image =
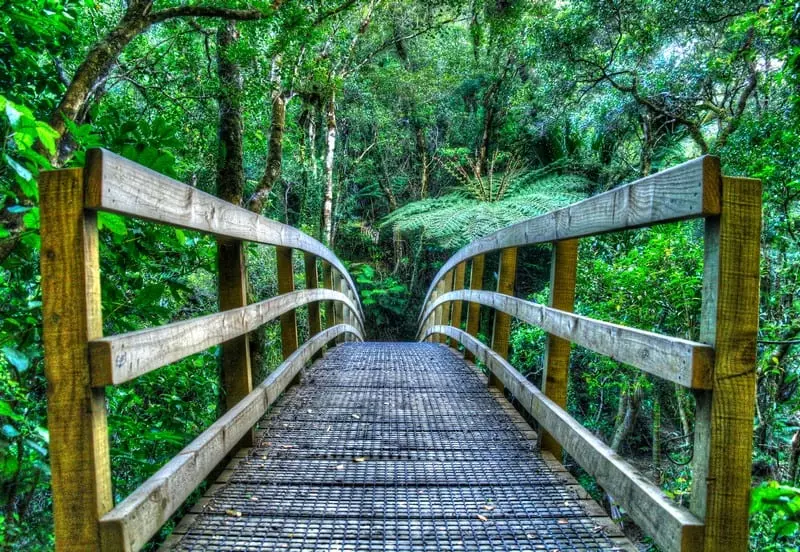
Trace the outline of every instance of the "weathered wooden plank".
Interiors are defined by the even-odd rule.
[[[470,290],[480,291],[483,287],[483,280],[485,265],[485,255],[479,255],[472,258],[471,264],[470,283]],[[474,337],[478,336],[481,304],[472,302],[468,304],[468,316],[466,326],[466,332],[470,335]],[[470,351],[465,348],[464,357],[466,361],[473,361],[474,357]]]
[[[713,345],[716,351],[713,374],[713,391],[697,394],[695,449],[695,467],[692,507],[696,515],[705,515],[706,526],[705,552],[725,552],[746,551],[748,547],[748,514],[750,499],[753,420],[755,415],[756,353],[759,301],[759,268],[762,190],[759,180],[725,177],[722,184],[722,214],[707,220],[706,225],[701,340]]]
[[[513,297],[517,260],[517,248],[502,249],[499,257],[496,293]],[[510,333],[511,329],[511,316],[501,310],[495,309],[493,315],[491,347],[496,353],[504,359],[508,359]],[[502,385],[492,373],[490,372],[488,385],[502,389]]]
[[[309,253],[304,253],[304,261],[306,284],[306,289],[319,289],[318,274],[316,256]],[[318,302],[308,303],[309,334],[312,336],[320,332],[322,328],[320,310],[320,306]]]
[[[554,242],[552,254],[549,307],[571,313],[574,308],[574,303],[577,269],[578,239]],[[562,408],[566,408],[571,342],[549,332],[545,352],[543,382],[543,393]],[[549,451],[558,459],[562,458],[561,445],[546,432],[542,432],[541,448]]]
[[[478,255],[506,248],[557,241],[680,220],[717,215],[720,211],[719,189],[721,181],[720,160],[716,157],[706,155],[555,211],[514,224],[469,244],[453,255],[442,267],[433,280],[423,305],[427,304],[432,289],[446,273],[459,263]]]
[[[140,550],[159,529],[241,438],[252,427],[295,377],[302,368],[323,345],[343,333],[352,333],[361,338],[359,330],[352,326],[338,325],[317,334],[291,355],[262,383],[199,436],[130,495],[100,520],[100,532],[102,536],[102,549],[109,552]]]
[[[430,334],[443,333],[457,340],[488,366],[506,388],[537,421],[546,430],[558,440],[566,451],[591,475],[619,501],[641,529],[652,538],[661,549],[668,551],[695,551],[703,548],[704,523],[687,510],[670,501],[660,489],[551,400],[495,352],[464,332],[452,327],[436,326],[427,330]]]
[[[223,311],[247,306],[247,277],[243,242],[239,240],[217,239],[218,294],[219,310]],[[227,409],[231,408],[252,391],[252,370],[248,334],[243,334],[222,343],[221,351],[222,381]],[[244,436],[240,446],[252,446],[252,431]]]
[[[437,302],[463,300],[488,306],[507,313],[513,317],[541,328],[550,333],[672,382],[694,389],[711,389],[714,360],[714,348],[707,344],[666,336],[598,320],[562,311],[520,299],[487,291],[462,290],[439,297],[428,309],[434,309]]]
[[[332,274],[333,270],[329,262],[322,260],[323,270],[323,278],[322,287],[326,289],[333,290],[333,278]],[[334,316],[334,305],[332,301],[325,301],[325,328],[329,328],[335,325]]]
[[[294,272],[292,254],[292,249],[283,247],[276,247],[278,289],[278,293],[282,295],[295,291],[294,278]],[[282,354],[284,359],[288,358],[298,347],[298,336],[296,311],[293,309],[282,314],[280,318],[281,330],[281,344]]]
[[[342,294],[332,290],[316,289],[312,290],[299,290],[289,294],[279,296],[244,307],[159,327],[92,340],[89,344],[92,385],[96,387],[124,383],[160,367],[252,331],[284,313],[312,302],[331,301],[348,303],[349,299]]]
[[[341,272],[352,289],[356,287],[343,265],[335,255],[318,241],[293,227],[271,220],[165,176],[103,149],[92,149],[87,152],[86,173],[87,189],[84,207],[108,211],[225,237],[295,249],[314,254],[332,265]]]
[[[464,288],[465,280],[466,262],[462,262],[457,265],[454,273],[453,290],[460,290]],[[450,325],[459,328],[461,327],[463,308],[463,304],[460,300],[453,304],[452,309]]]
[[[50,459],[56,546],[58,551],[98,549],[99,545],[98,519],[113,506],[104,389],[92,389],[90,382],[90,372],[87,360],[87,341],[102,335],[99,259],[96,215],[84,212],[84,177],[80,168],[41,173],[40,179],[41,241],[41,264],[43,307],[43,332],[47,386],[48,428],[50,432]]]

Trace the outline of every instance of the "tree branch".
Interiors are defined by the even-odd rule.
[[[262,19],[270,15],[262,10],[252,9],[235,9],[210,6],[187,6],[168,8],[152,13],[147,16],[147,20],[150,25],[162,22],[171,19],[181,17],[194,17],[217,18],[229,20],[249,21]]]

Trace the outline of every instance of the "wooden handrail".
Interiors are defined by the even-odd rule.
[[[102,537],[102,550],[110,552],[122,552],[141,549],[206,477],[233,449],[239,440],[263,415],[296,376],[301,368],[326,344],[340,335],[349,333],[362,339],[361,333],[354,327],[342,324],[325,330],[313,337],[294,352],[268,377],[233,408],[229,410],[130,495],[100,520],[100,529]]]
[[[299,250],[313,255],[331,264],[342,275],[353,292],[357,289],[346,268],[334,254],[317,240],[295,228],[272,220],[232,204],[135,163],[104,149],[94,149],[87,151],[86,178],[87,186],[85,208],[106,211],[211,234],[218,236]]]
[[[49,384],[48,417],[56,545],[57,550],[137,550],[150,538],[217,464],[236,448],[250,443],[253,425],[284,388],[298,378],[299,370],[330,342],[347,335],[363,341],[363,313],[353,280],[337,257],[316,240],[294,228],[272,221],[168,178],[104,150],[90,150],[86,168],[43,172],[40,178],[41,252],[46,376]],[[217,235],[221,313],[107,338],[102,335],[97,210],[109,211]],[[123,383],[166,364],[218,344],[222,345],[223,384],[228,412],[116,508],[113,504],[105,393],[105,386]],[[243,241],[277,246],[280,295],[248,306],[246,299],[246,277],[243,259]],[[284,364],[253,391],[247,334],[277,317],[282,317]],[[341,289],[333,289],[327,277],[328,289],[294,290],[293,248],[304,252],[308,286],[316,286],[316,261],[322,259],[327,274],[341,283]],[[305,344],[298,344],[295,310],[308,305],[311,336]],[[328,310],[328,328],[322,331],[318,304],[323,301],[335,307]]]
[[[676,221],[716,215],[720,212],[719,194],[721,175],[719,158],[706,155],[555,211],[511,225],[470,243],[454,254],[441,268],[433,279],[423,304],[427,304],[436,285],[455,266],[476,256],[507,248],[553,242]]]
[[[755,346],[758,318],[761,187],[758,180],[721,176],[719,158],[706,156],[546,215],[523,221],[469,244],[447,260],[431,283],[420,314],[418,338],[444,342],[449,338],[464,346],[466,359],[481,358],[490,368],[489,385],[504,386],[540,423],[542,447],[559,457],[562,446],[627,508],[634,520],[667,551],[746,552],[748,544],[748,520],[755,386]],[[576,343],[693,390],[697,401],[690,512],[671,513],[660,498],[654,507],[653,493],[619,474],[630,469],[565,413],[570,344]],[[699,217],[705,219],[703,299],[699,342],[664,336],[573,314],[578,237]],[[515,298],[510,285],[497,293],[481,290],[485,253],[501,250],[501,257],[514,248],[549,242],[554,244],[549,307]],[[536,389],[504,361],[507,326],[498,335],[496,322],[493,342],[502,348],[496,352],[476,341],[480,306],[502,313],[545,329],[548,339],[543,390]],[[470,290],[443,291],[443,284],[452,269],[472,260]],[[443,305],[453,302],[470,304],[466,332],[456,328]]]
[[[119,384],[132,380],[153,370],[252,331],[288,312],[322,301],[334,301],[343,303],[355,311],[355,304],[342,293],[325,289],[307,289],[294,291],[243,307],[158,327],[93,340],[89,342],[91,381],[94,387]]]
[[[710,345],[662,335],[590,318],[551,308],[511,296],[489,291],[460,290],[442,295],[430,304],[422,319],[427,319],[439,305],[447,302],[466,301],[486,306],[538,327],[551,334],[662,378],[692,389],[711,389],[714,349]]]
[[[436,334],[450,336],[471,351],[511,393],[523,408],[535,418],[543,428],[556,437],[570,455],[605,488],[612,490],[615,498],[631,515],[645,532],[664,550],[702,550],[704,524],[687,509],[677,505],[633,466],[624,460],[530,382],[497,353],[468,334],[451,326],[434,326],[428,329],[423,339]]]

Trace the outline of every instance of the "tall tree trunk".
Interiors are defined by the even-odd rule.
[[[286,111],[287,98],[280,90],[273,95],[272,106],[272,117],[267,156],[264,173],[253,196],[247,205],[250,210],[260,214],[263,209],[270,194],[276,184],[280,181],[282,169],[282,158],[283,152],[282,143],[285,133]]]
[[[488,171],[488,158],[496,110],[493,102],[494,94],[488,96],[484,102],[484,122],[482,135],[478,153],[478,158],[476,164],[478,176],[486,175]]]
[[[219,27],[217,35],[218,45],[218,62],[217,67],[220,89],[218,101],[219,109],[219,149],[217,163],[217,196],[236,205],[241,205],[244,188],[243,147],[243,127],[241,103],[243,84],[240,68],[230,55],[231,48],[238,39],[239,35],[235,22],[227,22]]]
[[[428,196],[429,180],[429,155],[424,126],[418,125],[415,132],[416,144],[420,165],[420,199],[424,199]]]
[[[254,20],[264,17],[264,13],[259,10],[246,9],[242,10],[218,7],[190,5],[178,6],[153,12],[153,0],[131,0],[122,18],[110,32],[92,47],[84,60],[77,69],[61,100],[51,116],[49,123],[61,136],[58,147],[56,165],[63,164],[70,157],[70,146],[63,140],[67,126],[65,120],[80,122],[79,115],[87,111],[87,105],[93,94],[102,87],[108,75],[126,46],[135,38],[153,25],[170,19],[182,17],[218,17],[230,20]]]
[[[334,157],[337,135],[337,128],[335,108],[335,94],[332,92],[327,108],[326,121],[327,130],[326,135],[325,176],[325,188],[322,212],[322,224],[323,242],[330,247],[332,246],[333,226],[333,188],[334,184],[333,179]]]

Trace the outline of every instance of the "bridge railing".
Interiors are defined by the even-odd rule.
[[[452,256],[435,276],[422,308],[418,338],[446,342],[448,338],[463,345],[467,358],[479,358],[490,370],[490,384],[504,387],[540,423],[541,447],[561,459],[562,447],[617,500],[662,549],[670,551],[746,551],[748,543],[748,518],[755,389],[755,354],[758,317],[761,186],[758,180],[723,177],[717,157],[705,156],[545,215],[523,221],[469,244]],[[705,219],[704,254],[700,343],[661,335],[573,314],[578,244],[581,237],[694,218]],[[674,504],[660,489],[569,415],[565,409],[571,342],[692,390],[696,398],[692,495],[689,509]],[[549,307],[513,297],[517,247],[553,242]],[[541,391],[506,362],[511,316],[544,329],[548,334]],[[497,292],[482,291],[485,254],[500,250]],[[481,305],[495,310],[490,348],[476,339]],[[461,328],[463,303],[469,304],[464,332]],[[468,289],[464,289],[467,263],[471,274]]]
[[[221,200],[103,150],[91,150],[85,168],[44,172],[40,179],[41,245],[45,362],[48,390],[48,418],[56,544],[58,550],[96,550],[119,551],[141,549],[204,479],[238,447],[252,443],[254,425],[285,388],[295,380],[303,366],[332,341],[363,337],[363,316],[354,283],[343,265],[330,250],[304,233]],[[97,211],[106,211],[212,234],[218,239],[219,313],[126,334],[104,337],[102,327]],[[222,366],[227,412],[123,501],[113,504],[105,387],[123,383],[217,344],[222,346]],[[276,246],[279,296],[248,305],[242,245],[244,241]],[[264,382],[253,388],[247,333],[280,316],[283,362]],[[295,291],[292,258],[294,248],[304,252],[306,289]],[[295,310],[304,306],[308,307],[310,340],[299,345]],[[327,329],[322,329],[319,302],[327,302]],[[323,289],[318,288],[318,260],[323,263]]]

